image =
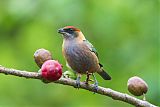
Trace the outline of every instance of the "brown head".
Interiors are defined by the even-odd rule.
[[[81,31],[79,31],[81,30],[73,26],[67,26],[63,28],[60,28],[58,31],[58,33],[62,34],[64,39],[76,39],[74,38],[83,39],[84,41],[85,38]]]

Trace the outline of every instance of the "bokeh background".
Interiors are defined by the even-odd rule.
[[[149,84],[149,90],[146,96],[147,100],[156,105],[160,104],[160,74],[158,70],[158,23],[158,5],[160,2],[156,0],[103,0],[99,1],[95,0],[1,0],[0,3],[0,64],[6,67],[37,72],[39,68],[38,68],[33,59],[33,55],[36,50],[40,48],[44,48],[50,50],[53,54],[54,59],[58,59],[64,66],[64,71],[68,69],[65,66],[65,61],[61,53],[61,49],[62,39],[61,35],[57,33],[57,29],[69,25],[75,26],[81,29],[89,41],[95,46],[99,53],[100,60],[109,73],[113,77],[112,81],[104,81],[100,76],[96,74],[99,84],[104,87],[108,87],[121,92],[130,94],[127,90],[127,80],[131,77],[136,75],[144,79]],[[92,93],[83,89],[78,90],[72,87],[55,84],[45,84],[40,81],[36,80],[21,78],[13,76],[6,76],[0,73],[0,107],[49,107],[51,106],[68,107],[133,107],[132,106],[123,102],[113,100],[111,98]]]

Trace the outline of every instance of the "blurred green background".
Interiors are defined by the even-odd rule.
[[[32,71],[38,71],[39,67],[34,63],[33,56],[34,52],[39,48],[44,48],[50,50],[53,54],[54,59],[57,59],[65,66],[65,61],[61,53],[61,49],[62,39],[61,35],[57,33],[57,29],[68,25],[72,25],[80,28],[88,40],[95,46],[99,53],[100,60],[109,73],[112,77],[112,81],[104,81],[100,76],[96,74],[99,84],[104,87],[108,87],[121,92],[130,94],[127,90],[127,80],[131,77],[137,75],[144,79],[149,84],[149,90],[146,96],[147,100],[156,105],[160,102],[160,82],[160,74],[158,70],[158,23],[158,6],[159,0],[103,0],[99,1],[95,0],[1,0],[0,3],[0,64],[6,67],[9,67],[17,69]],[[2,74],[0,76],[0,107],[49,107],[51,106],[68,107],[133,107],[132,106],[123,102],[112,100],[111,98],[92,93],[83,89],[78,90],[72,87],[55,84],[45,84],[40,81],[36,80],[22,78],[11,76],[6,76]],[[68,68],[64,67],[64,71]]]

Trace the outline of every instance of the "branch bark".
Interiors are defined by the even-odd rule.
[[[156,106],[146,101],[138,99],[127,94],[122,93],[117,91],[115,91],[109,88],[105,88],[100,86],[99,85],[98,90],[96,93],[110,97],[115,100],[123,101],[124,102],[128,103],[137,107],[159,107],[157,106]],[[32,72],[24,71],[8,68],[6,68],[0,65],[0,73],[2,73],[8,75],[12,75],[26,78],[37,79],[42,80],[41,74],[36,72]],[[66,85],[76,87],[76,83],[75,80],[73,80],[69,78],[63,78],[63,77],[58,80],[54,82],[54,83]],[[94,92],[94,85],[90,84],[86,84],[82,82],[80,84],[80,88],[83,89],[88,90],[92,92]]]

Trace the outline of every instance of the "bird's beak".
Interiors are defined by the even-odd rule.
[[[61,29],[58,29],[58,33],[62,34],[66,33],[65,32],[63,28],[59,28]]]

